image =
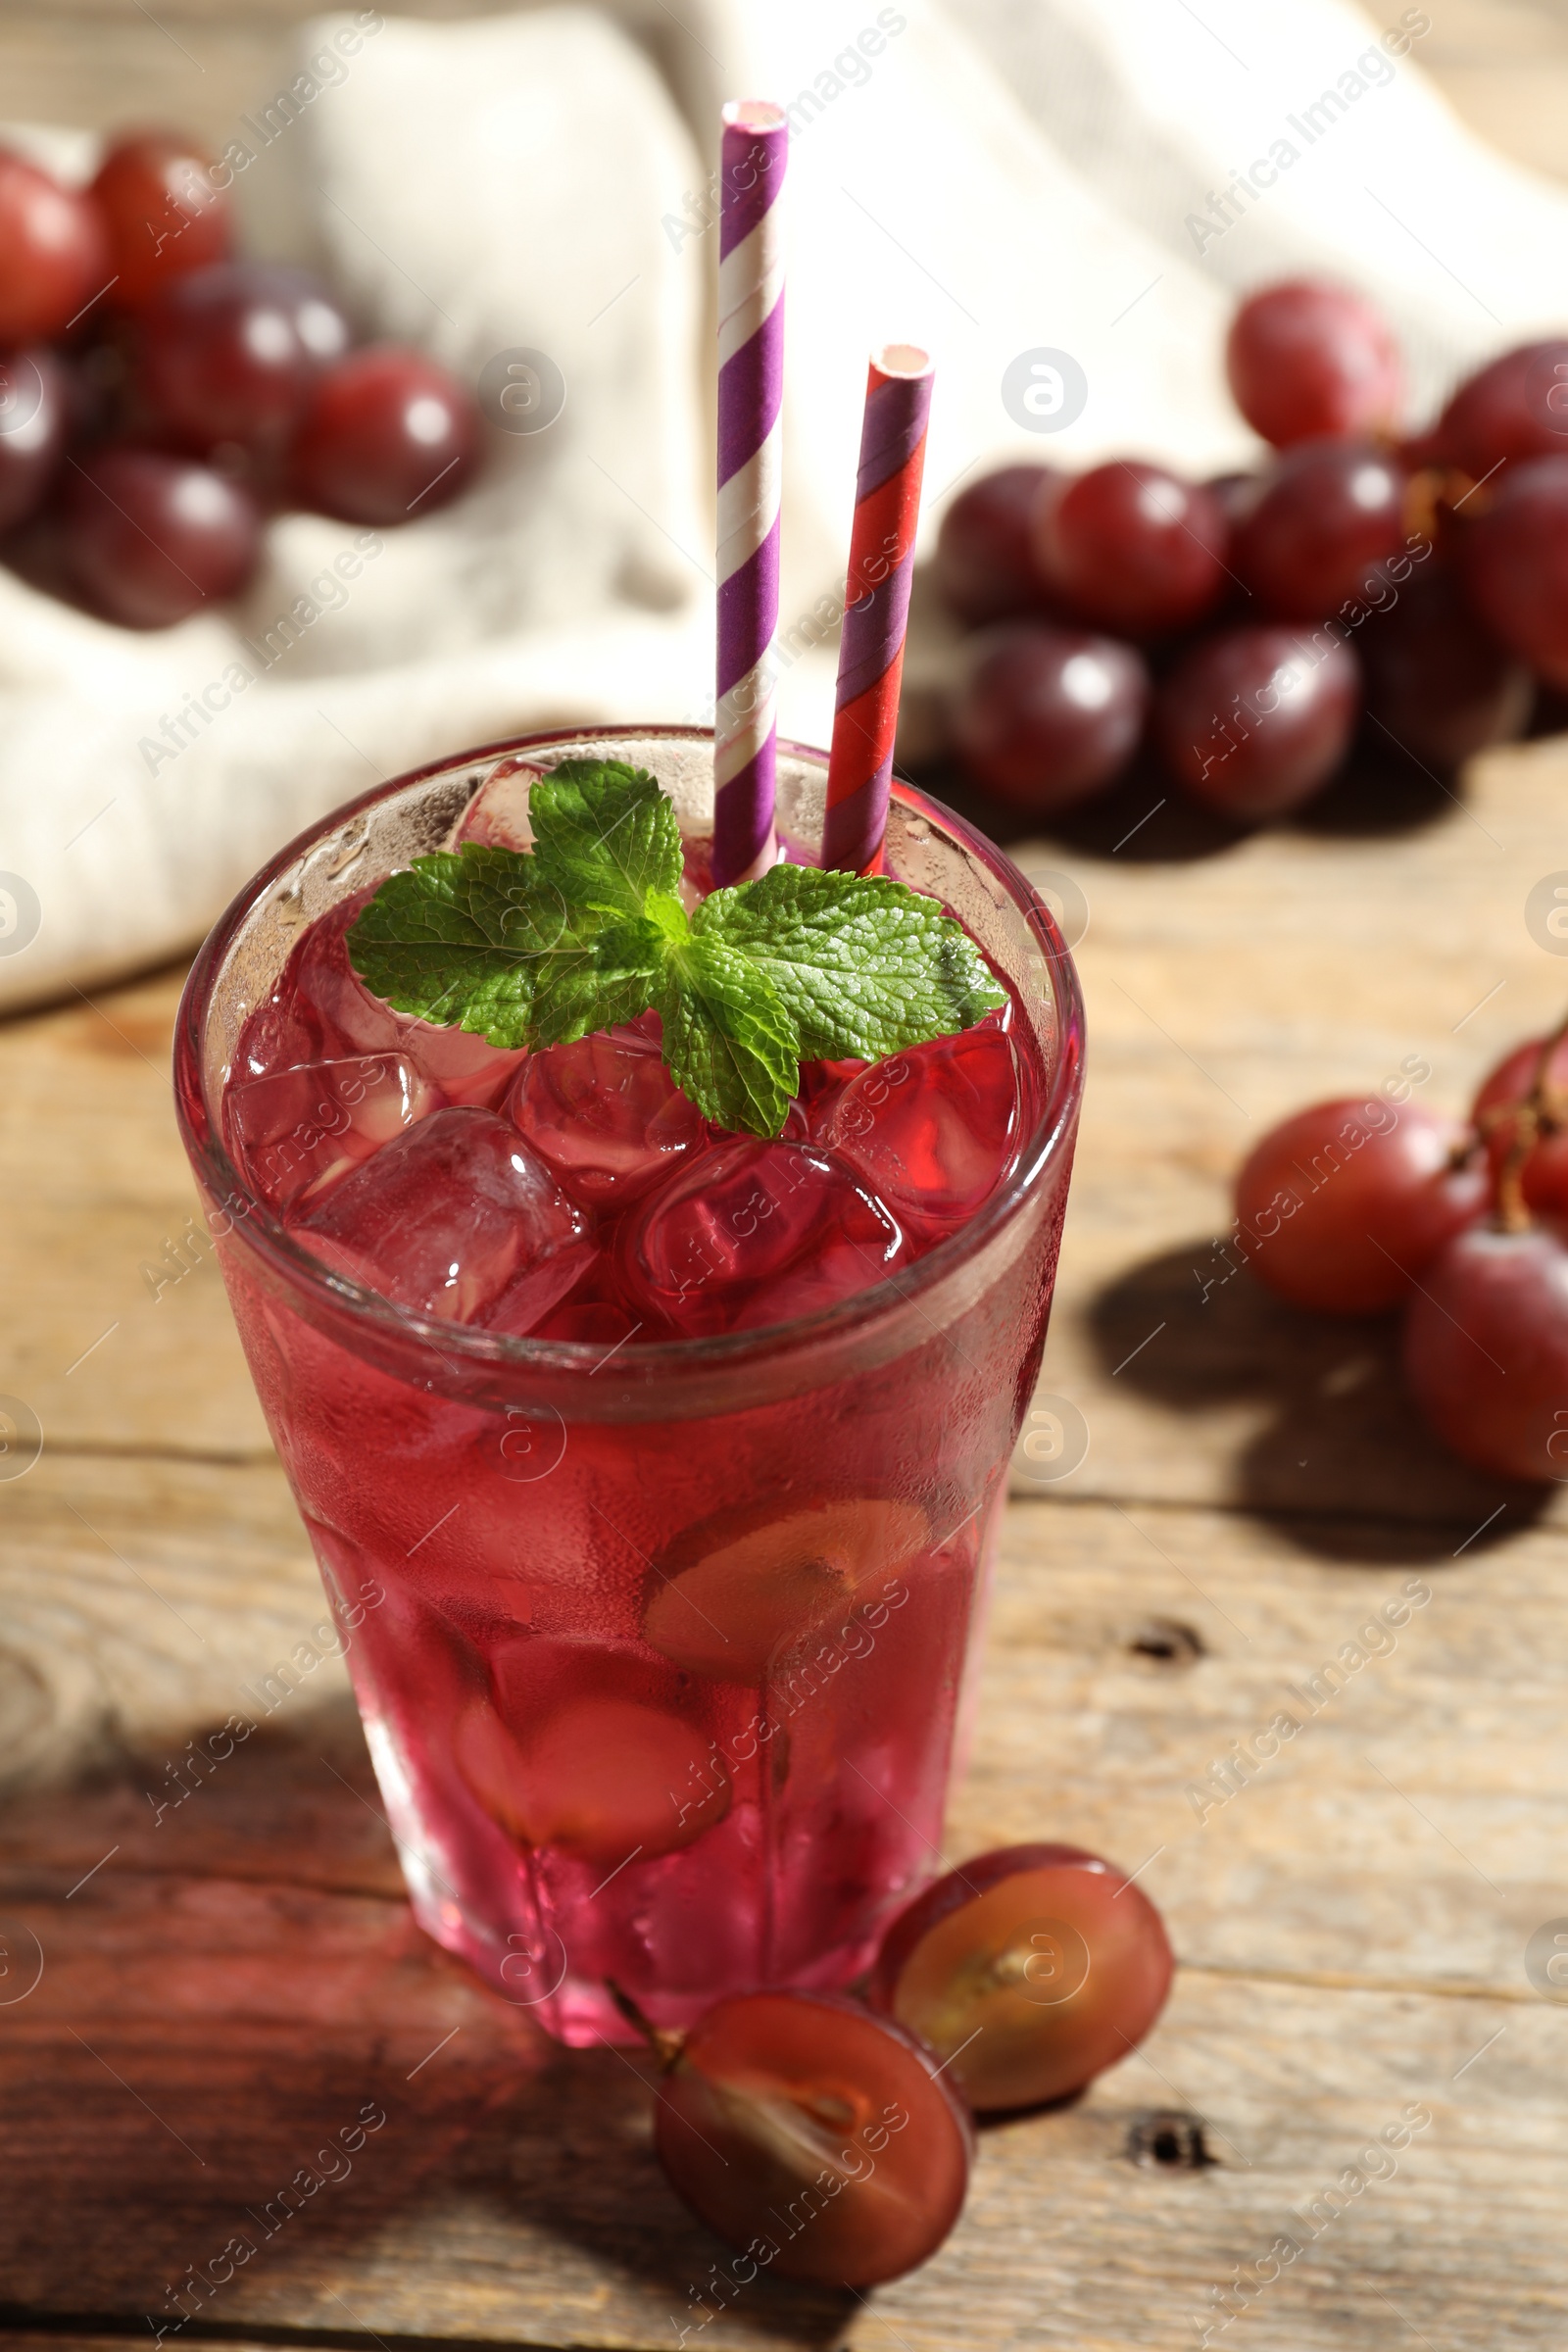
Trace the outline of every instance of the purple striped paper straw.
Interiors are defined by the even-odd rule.
[[[716,887],[758,876],[773,861],[776,725],[772,647],[778,612],[783,302],[781,193],[787,162],[788,128],[782,109],[764,102],[740,102],[723,110],[718,322],[718,388],[717,660],[714,762],[715,799],[712,872]]]

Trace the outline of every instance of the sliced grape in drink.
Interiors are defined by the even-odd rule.
[[[725,1512],[683,1535],[651,1569],[643,1616],[644,1637],[655,1649],[687,1672],[717,1681],[760,1684],[777,1658],[834,1620],[846,1616],[875,1582],[920,1555],[932,1536],[925,1512],[915,1502],[866,1497],[823,1501],[780,1515],[774,1504]]]

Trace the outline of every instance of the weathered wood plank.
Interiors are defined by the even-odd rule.
[[[70,1903],[34,1886],[3,1897],[12,1947],[30,1931],[46,1956],[37,1990],[0,2013],[11,2184],[0,2224],[0,2274],[11,2308],[154,2322],[187,2310],[196,2330],[256,2328],[651,2348],[711,2314],[699,2339],[716,2345],[1166,2345],[1194,2340],[1212,2294],[1288,2232],[1301,2244],[1300,2262],[1251,2296],[1250,2341],[1298,2352],[1345,2342],[1394,2345],[1406,2326],[1460,2352],[1556,2343],[1565,2318],[1559,2248],[1568,2139],[1560,2083],[1568,2023],[1552,2006],[1254,1982],[1191,1970],[1150,2044],[1072,2108],[988,2129],[965,2221],[934,2264],[868,2306],[760,2283],[718,2305],[712,2267],[722,2254],[664,2189],[649,2146],[648,2092],[621,2053],[562,2053],[422,1940],[395,1902],[107,1870]],[[1155,2113],[1202,2117],[1203,2166],[1135,2164],[1128,2150]],[[1418,2128],[1371,2184],[1308,2211],[1400,2117]],[[1506,2264],[1494,2240],[1506,2208]]]

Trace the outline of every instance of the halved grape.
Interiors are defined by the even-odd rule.
[[[1380,314],[1362,298],[1329,281],[1299,278],[1272,285],[1248,298],[1237,312],[1227,342],[1226,363],[1231,391],[1244,416],[1263,438],[1280,448],[1322,436],[1352,436],[1393,430],[1402,396],[1402,370],[1396,343]]]
[[[1075,1846],[1039,1842],[983,1854],[938,1881],[892,1924],[879,1953],[869,1990],[871,2001],[935,2050],[976,2112],[1030,2106],[1071,2093],[1131,2051],[1149,2031],[1166,2000],[1174,1963],[1159,1915],[1141,1889],[1112,1864]]]
[[[969,2124],[930,2054],[905,2034],[846,1998],[761,1990],[720,2001],[687,2035],[661,2082],[654,2130],[658,2156],[677,2194],[719,2235],[777,2276],[859,2288],[896,2278],[929,2258],[948,2236],[963,2205],[972,2142]]]
[[[1483,1167],[1452,1167],[1451,1156],[1467,1130],[1412,1102],[1397,1104],[1376,1096],[1331,1100],[1300,1110],[1268,1133],[1246,1161],[1236,1181],[1236,1214],[1248,1261],[1262,1282],[1294,1304],[1333,1313],[1371,1314],[1397,1303],[1451,1237],[1486,1212],[1490,1191]]]
[[[663,1556],[650,1575],[643,1633],[650,1644],[684,1670],[710,1679],[754,1685],[762,1680],[775,1656],[856,1605],[874,1582],[925,1548],[931,1533],[924,1511],[912,1503],[870,1497],[838,1500],[761,1520],[760,1513],[726,1514],[690,1532]]]
[[[568,1698],[538,1722],[511,1730],[488,1699],[474,1699],[458,1720],[453,1748],[460,1770],[486,1811],[524,1845],[558,1847],[594,1862],[622,1863],[635,1855],[645,1860],[688,1845],[728,1812],[731,1794],[727,1768],[696,1725],[662,1708],[618,1696]]]
[[[1559,1226],[1540,1225],[1515,1233],[1478,1225],[1454,1238],[1426,1270],[1406,1311],[1403,1358],[1408,1385],[1439,1436],[1461,1458],[1497,1476],[1540,1482],[1568,1479],[1568,1251]]]

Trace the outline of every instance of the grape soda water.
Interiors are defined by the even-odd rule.
[[[718,1995],[750,1984],[842,1985],[866,1966],[885,1921],[935,1872],[1004,1473],[1043,1345],[1081,1085],[1081,1018],[1067,956],[1028,884],[981,838],[908,789],[896,786],[887,869],[957,914],[1008,996],[975,1027],[874,1063],[807,1063],[784,1132],[772,1141],[715,1130],[669,1080],[656,1015],[529,1054],[393,1012],[353,972],[345,936],[382,878],[416,855],[468,839],[527,847],[527,778],[569,752],[645,765],[675,800],[699,890],[712,756],[704,736],[646,730],[479,754],[383,788],[284,852],[220,923],[191,977],[175,1054],[182,1119],[254,1379],[330,1594],[342,1606],[372,1578],[387,1598],[352,1634],[348,1662],[416,1910],[425,1928],[568,2042],[626,2036],[605,1986],[612,1979],[661,2026],[684,2027]],[[820,830],[822,760],[781,746],[781,832],[799,846]]]

